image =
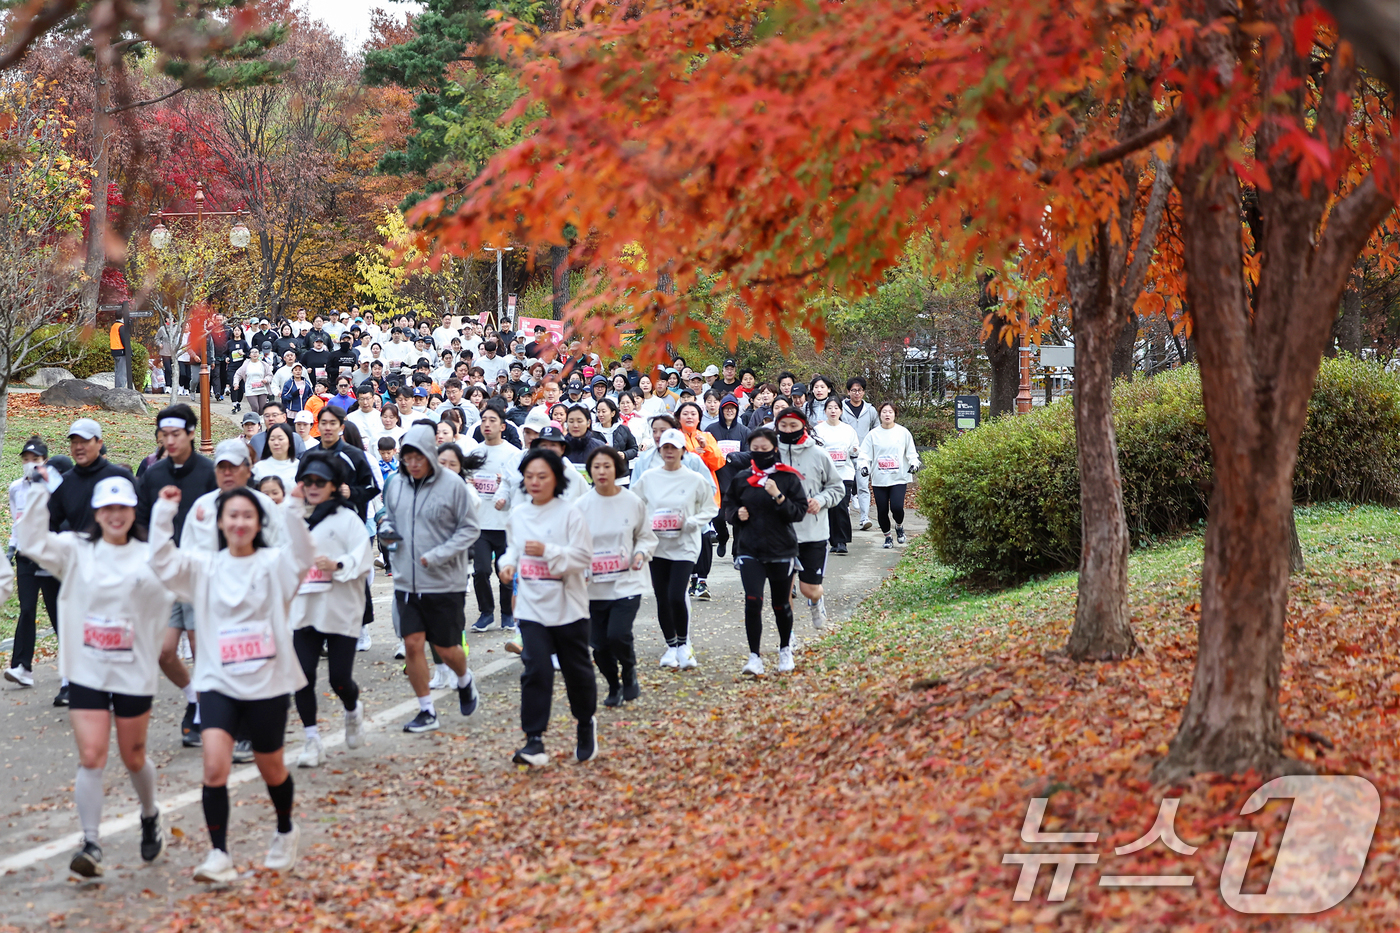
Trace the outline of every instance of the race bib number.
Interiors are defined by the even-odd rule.
[[[828,451],[833,462],[839,464],[843,464],[847,462],[848,458],[847,451],[843,449],[835,448],[829,448]]]
[[[235,362],[241,361],[245,355],[241,349],[233,349],[230,354],[231,360]]]
[[[591,574],[595,581],[615,578],[627,571],[629,562],[625,556],[620,551],[603,549],[595,551],[592,556],[591,567]]]
[[[557,582],[562,579],[551,574],[547,560],[537,557],[525,556],[521,558],[518,573],[522,581],[534,583]]]
[[[332,575],[313,566],[307,573],[298,591],[299,595],[313,594],[327,591],[331,588]]]
[[[499,480],[496,474],[489,475],[477,473],[472,477],[472,482],[479,495],[484,496],[493,496],[498,491],[499,485]]]
[[[276,648],[271,623],[263,621],[254,621],[221,626],[218,633],[218,643],[221,662],[227,672],[233,674],[250,673],[260,668],[276,656]]]
[[[899,463],[896,458],[888,456],[879,456],[876,461],[878,469],[885,471],[897,471],[899,467]]]
[[[89,615],[84,619],[83,632],[83,644],[85,653],[92,658],[111,663],[132,663],[134,659],[133,645],[134,641],[133,626],[129,620],[104,618],[94,615]]]
[[[325,368],[316,368],[313,370],[315,378],[320,379],[324,379],[327,372]]]
[[[683,524],[683,520],[680,511],[673,509],[659,509],[652,515],[652,529],[659,537],[674,538],[679,536]]]
[[[718,444],[720,451],[726,456],[738,452],[740,448],[740,442],[731,440],[719,440]]]
[[[266,388],[266,380],[262,378],[249,379],[247,390],[248,394],[259,394],[264,392]]]

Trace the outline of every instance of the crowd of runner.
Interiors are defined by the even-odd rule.
[[[363,745],[365,712],[354,677],[355,653],[369,649],[375,573],[393,577],[392,626],[418,710],[403,731],[420,734],[440,728],[433,691],[456,690],[460,715],[476,712],[479,692],[467,659],[467,633],[503,629],[522,662],[518,764],[544,766],[554,675],[560,672],[577,729],[574,757],[582,763],[597,755],[597,672],[607,684],[603,706],[617,707],[639,697],[638,662],[685,671],[699,666],[690,625],[692,600],[711,600],[708,579],[715,557],[731,559],[742,581],[749,655],[742,673],[761,676],[765,587],[778,634],[777,672],[793,671],[794,598],[801,599],[816,629],[826,626],[823,580],[829,554],[846,555],[854,529],[869,530],[872,501],[885,548],[904,543],[905,490],[921,461],[893,403],[868,403],[865,379],[779,373],[765,381],[733,360],[696,372],[681,359],[642,373],[627,354],[608,364],[541,327],[485,333],[478,322],[396,320],[386,329],[347,314],[307,321],[302,311],[293,322],[215,323],[208,347],[218,393],[230,392],[244,431],[217,444],[212,460],[196,452],[197,417],[179,400],[155,416],[156,450],[134,470],[108,461],[100,423],[83,417],[68,429],[68,456],[51,456],[42,437],[23,445],[24,477],[10,486],[14,572],[0,572],[0,589],[17,589],[20,609],[7,681],[30,688],[40,597],[58,634],[61,686],[53,704],[69,708],[79,755],[74,797],[84,838],[69,867],[81,877],[103,873],[99,829],[111,728],[141,804],[141,856],[152,861],[164,850],[154,767],[143,754],[153,698],[162,673],[187,697],[181,741],[203,750],[203,809],[211,847],[195,878],[217,884],[237,875],[226,845],[232,763],[255,761],[277,814],[266,866],[285,870],[298,858],[293,779],[282,755],[292,701],[305,733],[297,765],[314,768],[323,758],[315,687],[320,659],[343,713],[347,747]],[[642,598],[649,586],[667,649],[655,661],[638,661],[633,635]],[[165,376],[190,389],[187,338],[166,324],[156,339]],[[477,603],[475,621],[468,621],[467,590]]]

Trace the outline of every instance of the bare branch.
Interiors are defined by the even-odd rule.
[[[109,115],[140,107],[156,104],[174,97],[187,89],[185,85],[182,85],[167,93],[154,98],[133,102],[116,107],[108,108],[105,112]]]
[[[1121,311],[1126,314],[1131,311],[1143,286],[1152,257],[1172,184],[1171,166],[1154,157],[1156,175],[1145,212],[1138,243],[1118,295]]]

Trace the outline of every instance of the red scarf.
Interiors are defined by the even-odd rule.
[[[778,462],[771,468],[767,470],[762,470],[751,464],[751,475],[748,479],[748,483],[752,486],[758,488],[763,486],[771,475],[778,472],[785,472],[794,474],[802,481],[802,473],[789,465]]]

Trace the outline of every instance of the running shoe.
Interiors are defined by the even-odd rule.
[[[516,622],[513,616],[505,615],[503,613],[501,620],[501,629],[504,631],[509,631],[513,632],[517,630]]]
[[[793,671],[795,666],[794,662],[793,651],[791,647],[783,647],[779,649],[778,673],[785,673]]]
[[[429,690],[438,690],[447,688],[451,683],[444,673],[442,665],[437,665],[429,684]]]
[[[404,641],[403,639],[397,639],[393,658],[397,660],[402,660],[406,658],[406,651]]]
[[[692,597],[692,598],[696,595],[697,583],[697,579],[693,576],[688,583],[687,592],[687,596]]]
[[[759,654],[751,653],[746,663],[742,669],[741,673],[754,676],[762,676],[765,672],[764,662]]]
[[[322,763],[323,748],[319,736],[313,736],[306,739],[303,744],[297,762],[297,768],[316,768]]]
[[[687,642],[677,648],[677,660],[679,668],[684,670],[693,669],[698,667],[698,662],[689,643]]]
[[[275,833],[270,844],[264,864],[266,868],[281,871],[289,870],[296,864],[298,856],[299,826],[294,823],[291,830],[286,833]]]
[[[494,610],[490,612],[483,612],[479,618],[471,627],[472,632],[480,633],[489,631],[494,625]]]
[[[347,748],[356,749],[364,745],[364,711],[363,702],[358,700],[354,710],[345,710],[345,741]]]
[[[707,583],[705,580],[698,580],[693,593],[693,598],[700,600],[704,600],[709,601],[713,599]]]
[[[831,548],[831,554],[848,555],[848,545],[845,543],[838,543]]]
[[[102,861],[103,855],[100,846],[90,841],[84,841],[83,845],[73,856],[70,862],[70,870],[75,873],[85,878],[93,878],[102,876],[104,872]]]
[[[242,739],[235,742],[232,758],[234,763],[242,764],[254,761],[254,752],[251,745],[251,741],[247,739]]]
[[[603,702],[604,707],[615,708],[622,705],[623,701],[622,694],[622,687],[620,683],[616,685],[611,686],[607,695]]]
[[[479,694],[474,675],[468,670],[469,681],[465,687],[458,687],[460,709],[462,716],[470,716],[476,711],[479,701]]]
[[[547,765],[549,760],[548,755],[541,736],[528,736],[525,745],[514,753],[512,761],[517,764],[538,767]]]
[[[726,553],[727,541],[728,540],[717,542],[716,550],[717,556],[721,558],[725,557]]]
[[[598,750],[596,728],[596,715],[586,720],[579,720],[577,724],[577,737],[576,758],[580,763],[588,761],[596,756]]]
[[[894,545],[893,540],[893,536],[889,534],[885,534],[883,548],[887,549],[891,549]]]
[[[366,628],[361,630],[357,643],[357,652],[366,652],[370,650],[373,643],[371,635]]]
[[[859,527],[861,531],[869,531],[873,526],[873,522],[867,518],[861,520]]]
[[[439,727],[438,717],[432,712],[420,710],[413,720],[403,726],[403,732],[414,733],[423,733],[431,731],[436,731]]]
[[[69,688],[66,684],[61,686],[57,694],[54,698],[52,706],[56,707],[69,707]]]
[[[896,539],[898,544],[903,545],[907,543],[907,536],[902,526],[896,526]]]
[[[200,882],[221,884],[233,881],[239,875],[228,852],[212,847],[203,863],[197,868],[194,874],[194,880]]]
[[[143,861],[148,862],[154,861],[163,853],[166,843],[159,812],[153,816],[140,818],[141,833],[140,852]]]
[[[824,605],[824,597],[822,597],[810,602],[812,626],[819,631],[825,628],[827,621],[827,617]]]
[[[202,746],[201,725],[195,722],[195,717],[197,710],[197,704],[188,702],[181,725],[182,746],[189,748],[197,748]]]
[[[551,654],[551,661],[553,670],[557,671],[561,671],[559,660],[557,654]]]
[[[631,702],[636,700],[640,697],[641,693],[640,685],[635,676],[635,672],[623,674],[623,691],[622,695],[625,702]]]
[[[3,674],[5,679],[22,687],[33,687],[33,679],[30,673],[21,666],[17,666],[7,669]]]
[[[677,646],[670,646],[659,660],[659,667],[679,668],[679,650]]]
[[[512,627],[512,633],[504,645],[504,650],[509,653],[520,655],[523,653],[523,640],[517,628]]]

